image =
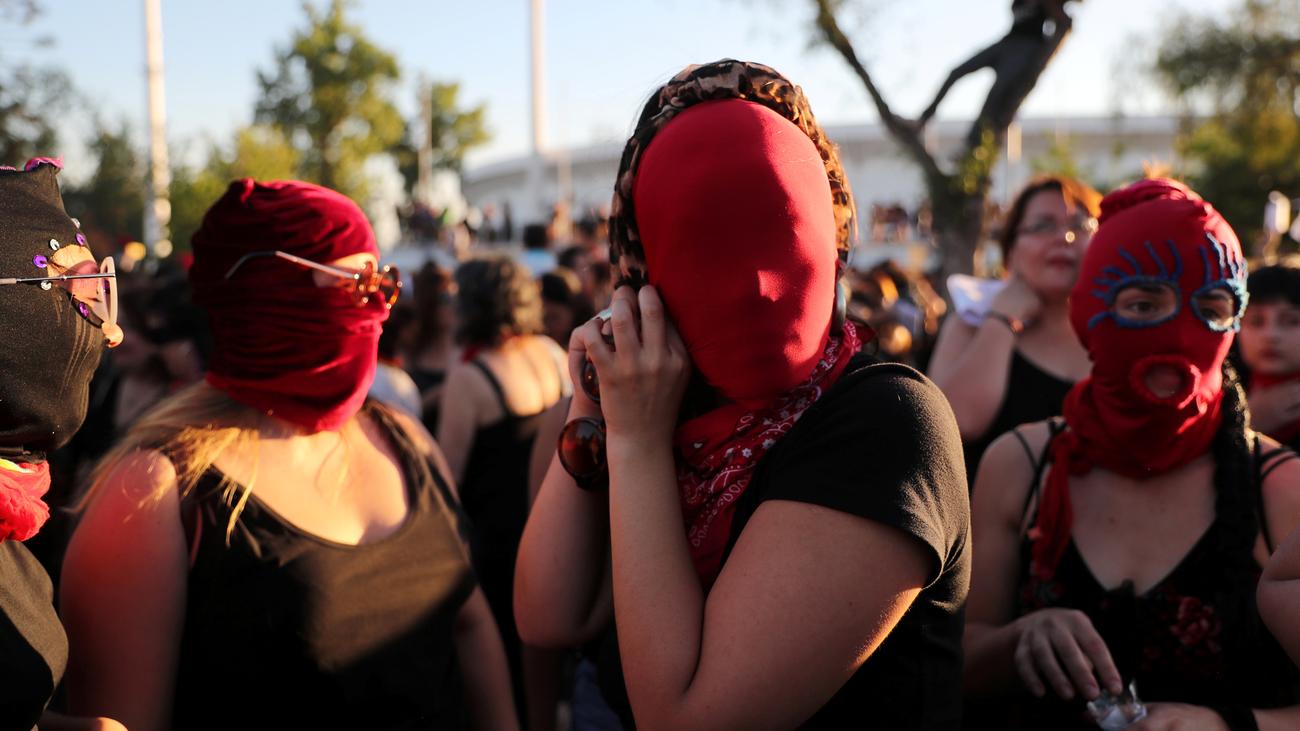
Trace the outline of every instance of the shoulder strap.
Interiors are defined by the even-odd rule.
[[[1035,457],[1032,453],[1026,440],[1017,430],[1012,430],[1025,449],[1033,469],[1033,475],[1022,511],[1022,517],[1028,517],[1031,524],[1037,519],[1038,502],[1034,499],[1039,497],[1043,474],[1049,463],[1047,456],[1055,439],[1066,429],[1065,420],[1057,417],[1048,420],[1049,435],[1039,455]],[[1031,503],[1033,507],[1033,515],[1030,514]]]
[[[1300,457],[1293,451],[1286,447],[1279,447],[1262,454],[1262,444],[1258,433],[1255,433],[1252,453],[1255,470],[1254,500],[1261,533],[1270,556],[1274,551],[1276,547],[1270,531],[1262,490],[1264,482],[1273,471],[1282,464]]]
[[[494,392],[505,415],[509,416],[513,414],[506,401],[504,391],[498,380],[487,366],[487,365],[480,360],[476,359],[469,362],[481,372],[488,382]]]

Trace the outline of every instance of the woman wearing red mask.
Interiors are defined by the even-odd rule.
[[[1087,728],[1083,702],[1133,686],[1151,714],[1135,728],[1280,729],[1300,724],[1300,677],[1261,624],[1253,599],[1261,568],[1276,544],[1300,522],[1300,465],[1270,439],[1248,430],[1243,391],[1224,362],[1246,304],[1246,268],[1235,233],[1211,206],[1178,182],[1156,179],[1137,182],[1104,198],[1100,227],[1092,239],[1070,302],[1070,320],[1093,363],[1090,376],[1069,391],[1061,420],[1024,426],[994,442],[980,467],[974,496],[975,565],[968,613],[966,687],[979,719],[1006,728]]]
[[[837,153],[813,118],[800,89],[766,66],[727,60],[686,69],[651,96],[624,153],[614,197],[610,248],[625,278],[649,284],[617,289],[606,334],[600,317],[576,330],[570,345],[571,371],[587,390],[574,396],[559,459],[553,461],[529,517],[517,564],[515,606],[521,637],[538,645],[577,646],[606,634],[598,652],[602,691],[627,724],[643,729],[842,728],[870,719],[886,728],[956,728],[958,719],[960,609],[967,586],[967,504],[956,424],[938,389],[904,365],[871,365],[857,354],[860,336],[837,305],[837,274],[852,237],[852,203]],[[608,469],[605,477],[588,470],[603,443]],[[588,425],[585,441],[570,429]]]
[[[361,209],[338,193],[307,183],[236,181],[207,214],[193,242],[194,262],[190,274],[196,301],[211,318],[215,346],[206,381],[170,397],[140,419],[101,464],[64,562],[61,606],[72,646],[67,687],[72,708],[112,714],[134,731],[170,728],[410,728],[415,724],[461,729],[466,708],[482,728],[516,728],[504,656],[487,604],[475,583],[457,527],[454,492],[436,445],[413,420],[365,399],[376,367],[379,330],[399,290],[397,273],[377,267],[375,237]]]

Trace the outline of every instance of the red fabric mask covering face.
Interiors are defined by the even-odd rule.
[[[1174,180],[1144,180],[1109,194],[1102,202],[1101,223],[1086,252],[1070,302],[1071,323],[1093,361],[1092,374],[1069,392],[1062,411],[1069,428],[1053,443],[1051,466],[1034,531],[1034,571],[1042,578],[1050,577],[1069,541],[1072,520],[1068,475],[1086,474],[1094,465],[1131,478],[1145,479],[1185,465],[1208,451],[1221,423],[1222,364],[1231,345],[1245,302],[1246,266],[1236,235],[1223,218],[1194,192]],[[1159,322],[1131,322],[1111,311],[1112,302],[1121,289],[1142,283],[1171,287],[1178,293],[1176,314]],[[1237,303],[1234,319],[1218,327],[1199,314],[1193,298],[1218,287],[1230,293]],[[1158,398],[1145,383],[1151,368],[1178,375],[1180,386],[1167,398]]]
[[[815,145],[799,128],[769,108],[746,100],[703,102],[680,113],[654,137],[641,160],[633,192],[636,219],[645,250],[648,281],[657,288],[688,349],[691,361],[710,384],[728,399],[750,408],[762,408],[809,377],[826,344],[833,307],[837,257],[835,217],[826,169]]]
[[[193,240],[194,262],[189,274],[197,303],[209,311],[215,346],[207,382],[244,404],[302,427],[309,432],[337,429],[359,410],[375,374],[379,334],[388,311],[376,298],[362,307],[342,288],[316,286],[311,271],[279,258],[262,257],[246,261],[228,281],[225,275],[244,254],[277,249],[321,264],[358,253],[378,254],[374,234],[363,212],[346,196],[319,186],[295,181],[258,182],[248,178],[232,184],[225,195],[209,210]]]

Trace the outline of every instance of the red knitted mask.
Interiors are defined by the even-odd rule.
[[[645,250],[648,281],[657,288],[687,347],[692,362],[709,383],[728,399],[750,408],[762,408],[809,377],[827,343],[834,301],[837,227],[826,169],[815,144],[798,127],[764,105],[740,100],[704,102],[681,112],[653,138],[640,162],[633,193],[637,222]]]
[[[210,313],[215,345],[207,381],[240,402],[313,431],[337,429],[360,408],[375,373],[379,334],[388,310],[376,299],[361,307],[344,289],[315,286],[311,271],[272,256],[249,260],[227,280],[226,275],[244,254],[277,249],[321,264],[357,253],[378,253],[372,230],[363,212],[351,200],[332,190],[297,181],[258,182],[246,179],[232,183],[226,194],[209,210],[193,240],[194,262],[189,274],[197,302]]]
[[[1246,302],[1246,265],[1236,236],[1224,219],[1194,192],[1174,180],[1144,180],[1108,195],[1102,202],[1101,223],[1088,248],[1070,302],[1071,323],[1093,361],[1091,376],[1072,388],[1062,410],[1069,429],[1053,446],[1053,462],[1039,514],[1035,555],[1039,576],[1049,575],[1068,542],[1072,520],[1067,475],[1085,473],[1095,465],[1134,478],[1148,478],[1181,466],[1207,452],[1221,423],[1222,367]],[[1153,286],[1172,292],[1177,306],[1171,315],[1154,321],[1134,321],[1112,306],[1122,291],[1131,286]],[[1206,294],[1222,290],[1233,299],[1228,318],[1215,319],[1202,304]],[[1175,387],[1171,395],[1160,398],[1148,387],[1147,376],[1154,370]]]

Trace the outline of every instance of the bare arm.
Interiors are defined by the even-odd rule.
[[[1259,611],[1269,628],[1296,664],[1300,665],[1300,565],[1300,461],[1292,460],[1279,466],[1270,473],[1263,487],[1266,514],[1269,520],[1270,534],[1276,537],[1286,537],[1270,559],[1261,578],[1258,590]]]
[[[985,319],[977,329],[967,325],[954,315],[950,315],[941,328],[928,374],[946,396],[953,410],[963,440],[979,439],[989,429],[1006,395],[1011,358],[1017,338],[1005,324],[993,318]]]
[[[134,731],[155,731],[169,728],[186,601],[187,557],[172,463],[155,451],[142,451],[125,460],[107,478],[79,524],[67,550],[61,580],[61,614],[69,635],[70,657],[66,678],[70,707],[74,713],[112,717]]]
[[[465,683],[465,694],[473,728],[482,731],[513,731],[519,728],[512,695],[505,652],[493,617],[481,590],[476,588],[459,612],[456,623],[454,640],[458,657],[463,658],[460,667]]]
[[[542,483],[535,497],[521,541],[516,567],[514,593],[514,608],[518,631],[525,643],[540,647],[571,647],[591,639],[607,625],[612,615],[612,594],[608,578],[609,526],[608,495],[604,492],[588,492],[579,488],[552,453]],[[599,416],[599,409],[579,392],[571,400],[566,421],[579,416]]]

